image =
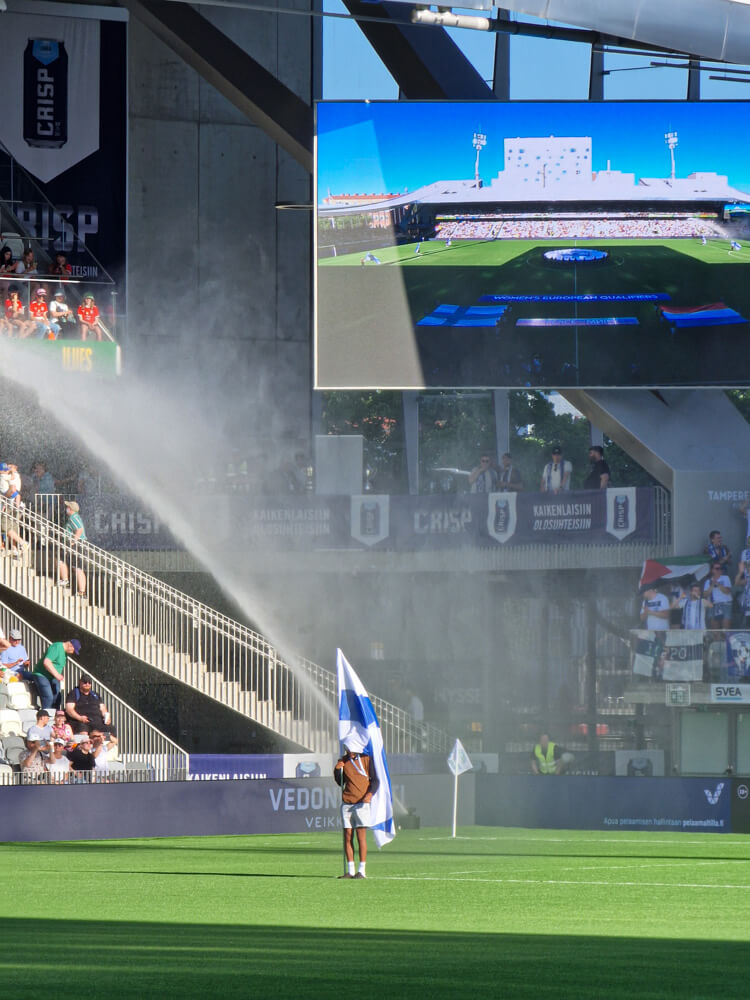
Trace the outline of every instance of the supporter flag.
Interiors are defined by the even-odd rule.
[[[655,632],[638,630],[633,633],[633,672],[656,680],[690,682],[703,680],[703,650],[704,632],[700,630],[667,630]]]
[[[452,774],[456,777],[465,772],[472,769],[473,765],[467,753],[460,740],[456,739],[455,743],[447,759],[448,766]]]
[[[654,560],[647,560],[643,563],[639,587],[643,588],[649,585],[654,585],[661,581],[674,580],[692,576],[699,580],[708,575],[709,565],[705,558],[700,556],[684,557],[671,558],[667,564]]]
[[[382,847],[395,837],[391,784],[379,722],[369,697],[359,678],[340,649],[337,649],[337,662],[339,718],[338,731],[339,741],[355,752],[366,753],[371,756],[379,783],[371,803],[371,827],[377,846]]]

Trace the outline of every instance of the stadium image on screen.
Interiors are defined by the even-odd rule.
[[[596,387],[750,385],[750,140],[747,133],[748,104],[735,102],[480,103],[321,103],[317,107],[316,209],[316,385],[320,388],[373,388],[564,386]]]

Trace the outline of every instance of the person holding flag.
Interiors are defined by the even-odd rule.
[[[366,878],[367,828],[372,829],[377,846],[381,847],[391,841],[395,835],[391,785],[380,727],[370,699],[358,676],[339,649],[337,655],[339,716],[338,733],[344,752],[334,767],[334,778],[343,790],[341,810],[346,871],[341,879]],[[354,846],[354,829],[357,833],[359,865],[355,875]]]

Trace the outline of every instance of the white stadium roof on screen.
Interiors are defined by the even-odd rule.
[[[381,211],[414,204],[437,206],[458,205],[481,208],[511,203],[547,202],[595,203],[614,202],[652,203],[661,202],[697,203],[702,202],[750,202],[750,194],[732,186],[727,176],[712,172],[694,172],[685,177],[638,177],[633,173],[612,169],[608,161],[606,170],[592,170],[592,138],[588,136],[529,136],[504,138],[504,168],[487,184],[477,183],[476,178],[434,181],[409,192],[385,199],[339,207],[330,207],[324,202],[318,206],[322,216],[336,216]]]

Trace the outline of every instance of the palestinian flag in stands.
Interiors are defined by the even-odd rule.
[[[694,577],[699,581],[708,575],[710,566],[705,556],[676,557],[670,557],[669,561],[664,563],[654,560],[647,560],[643,563],[640,581],[639,585],[641,589],[650,585],[655,585],[662,581],[674,580],[689,577]]]

